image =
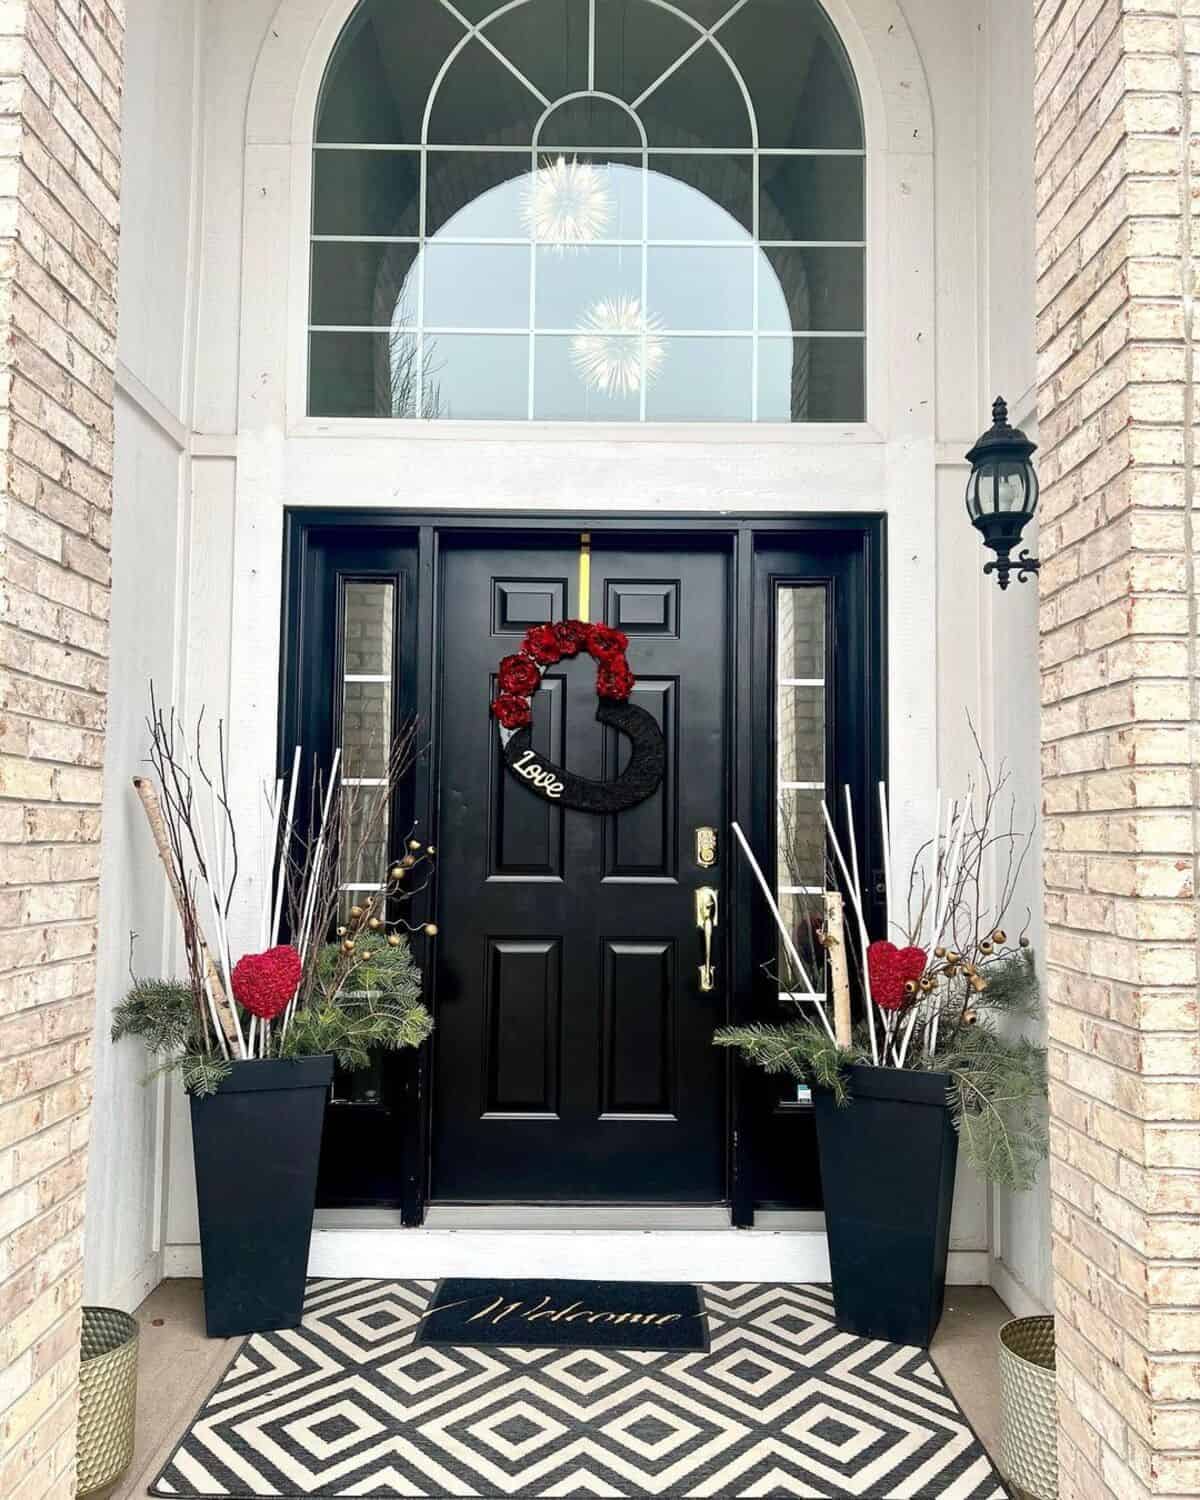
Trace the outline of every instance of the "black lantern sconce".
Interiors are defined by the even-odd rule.
[[[1036,513],[1040,485],[1030,457],[1038,446],[1028,440],[1022,431],[1009,425],[1006,401],[998,396],[993,405],[993,425],[965,456],[972,466],[966,492],[967,511],[974,526],[980,531],[984,544],[996,553],[996,558],[985,563],[984,574],[995,572],[1001,589],[1008,589],[1011,572],[1015,569],[1020,582],[1039,570],[1039,560],[1023,548],[1015,560],[1009,555],[1020,541],[1023,529]]]

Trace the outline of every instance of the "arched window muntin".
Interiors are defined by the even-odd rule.
[[[636,159],[642,184],[639,236],[607,235],[586,247],[636,251],[640,256],[637,338],[643,355],[635,407],[570,414],[589,420],[665,420],[788,421],[777,400],[768,410],[759,396],[763,349],[792,351],[790,421],[854,422],[866,419],[866,154],[858,87],[836,31],[817,0],[785,0],[799,12],[820,15],[839,54],[854,109],[853,144],[762,145],[753,93],[720,33],[748,8],[771,0],[734,0],[707,26],[681,6],[711,4],[711,0],[619,0],[664,12],[689,29],[693,39],[630,100],[596,85],[598,10],[614,0],[563,0],[587,8],[587,85],[551,96],[488,36],[504,18],[548,0],[507,0],[473,21],[451,0],[431,0],[463,29],[442,60],[423,103],[418,140],[334,140],[323,138],[322,117],[327,91],[356,20],[375,0],[362,0],[344,27],[329,61],[318,104],[314,146],[309,343],[309,412],[315,416],[359,415],[563,420],[563,414],[539,410],[535,400],[539,343],[551,339],[580,338],[580,324],[562,328],[537,322],[538,253],[554,247],[530,227],[526,235],[454,235],[454,221],[498,189],[490,187],[429,231],[430,156],[495,153],[528,160],[528,183],[554,162],[600,159],[612,171]],[[529,314],[524,326],[439,325],[426,319],[426,254],[432,246],[523,246],[529,253]],[[321,231],[319,193],[322,153],[388,151],[418,156],[419,196],[414,234],[343,234]],[[648,306],[648,267],[655,250],[744,250],[753,273],[749,327],[655,326],[654,309]],[[748,213],[740,242],[723,229],[712,238],[651,235],[649,201],[657,163],[676,158],[744,158],[749,166]],[[848,237],[789,238],[764,220],[761,164],[790,158],[845,159],[857,165],[857,233]],[[439,336],[523,339],[528,347],[524,410],[443,412],[427,404],[429,354]],[[541,106],[527,144],[441,139],[435,121],[443,89],[458,60],[476,42]],[[744,107],[746,143],[654,144],[639,111],[703,48],[722,62]],[[659,414],[654,411],[653,370],[647,362],[647,342],[682,344],[706,339],[745,342],[749,347],[746,411]],[[417,247],[389,321],[325,322],[317,320],[316,258],[325,244]],[[856,326],[797,325],[794,298],[785,291],[770,256],[796,252],[843,252],[858,259]],[[314,339],[368,334],[387,338],[386,375],[375,376],[385,404],[371,411],[327,409],[312,397]],[[795,409],[800,357],[834,341],[853,351],[858,366],[843,383],[842,408],[813,414]],[[637,139],[612,145],[546,139],[547,127],[559,110],[584,102],[605,104],[630,122]],[[401,336],[415,345],[409,358],[417,389],[404,410],[395,409],[396,339]],[[789,327],[760,327],[760,307],[767,303],[793,306]],[[403,313],[403,288],[415,281],[415,318]],[[734,224],[735,218],[714,202],[712,207]]]

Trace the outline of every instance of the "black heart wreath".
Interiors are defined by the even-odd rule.
[[[624,655],[629,642],[624,633],[607,625],[570,620],[533,626],[526,632],[520,652],[503,658],[499,666],[499,692],[491,706],[497,720],[507,767],[531,790],[555,805],[596,813],[618,812],[642,802],[656,790],[664,776],[666,754],[662,731],[649,713],[627,701],[636,681]],[[633,753],[624,771],[613,780],[599,781],[582,777],[537,756],[531,746],[532,698],[547,667],[585,651],[596,660],[597,721],[626,735],[633,743]]]

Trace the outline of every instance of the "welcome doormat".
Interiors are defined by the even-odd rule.
[[[437,1282],[312,1281],[301,1327],[247,1339],[149,1491],[163,1497],[362,1497],[367,1500],[401,1497],[659,1497],[673,1500],[795,1495],[819,1500],[1003,1500],[1006,1490],[923,1349],[859,1339],[835,1330],[830,1289],[803,1285],[705,1285],[700,1288],[711,1341],[707,1352],[667,1353],[591,1348],[451,1347],[418,1343]]]
[[[430,1345],[629,1349],[662,1352],[708,1351],[709,1341],[698,1289],[688,1284],[563,1280],[446,1278],[438,1286],[415,1343]]]

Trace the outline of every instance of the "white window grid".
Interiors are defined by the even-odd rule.
[[[747,339],[751,344],[751,422],[759,418],[759,342],[808,339],[865,341],[866,329],[769,331],[758,328],[762,251],[769,249],[848,249],[865,252],[866,240],[759,240],[761,157],[866,157],[864,148],[760,148],[755,106],[742,74],[717,34],[750,0],[737,0],[708,27],[667,0],[645,0],[679,18],[698,35],[631,103],[595,87],[596,3],[588,0],[588,87],[551,99],[484,33],[490,24],[528,0],[507,0],[478,22],[472,22],[449,0],[436,0],[465,30],[443,61],[426,98],[419,143],[314,142],[314,151],[410,152],[419,155],[418,235],[406,236],[311,234],[312,243],[372,243],[417,245],[417,314],[412,324],[308,324],[308,334],[341,333],[388,335],[411,333],[417,337],[415,415],[424,412],[425,340],[439,335],[522,336],[528,339],[527,420],[535,420],[537,337],[576,336],[580,329],[536,324],[537,248],[548,243],[530,235],[491,238],[426,234],[428,155],[450,152],[528,155],[531,174],[538,171],[541,134],[547,120],[560,106],[582,98],[602,99],[628,113],[637,130],[641,148],[552,145],[547,154],[637,158],[641,168],[641,237],[603,239],[598,246],[640,250],[641,364],[646,361],[648,265],[650,248],[697,248],[744,249],[752,255],[752,328],[654,328],[656,338]],[[733,240],[650,238],[648,234],[649,164],[654,157],[748,156],[751,166],[751,240],[744,246]],[[429,325],[425,323],[425,245],[435,242],[439,245],[508,245],[529,247],[529,314],[527,323],[507,326]],[[430,121],[438,90],[458,55],[473,39],[479,42],[543,105],[529,146],[430,142]],[[751,143],[749,147],[651,147],[637,109],[705,44],[712,47],[724,61],[739,88],[746,107]],[[646,422],[647,379],[639,381],[639,421]]]

